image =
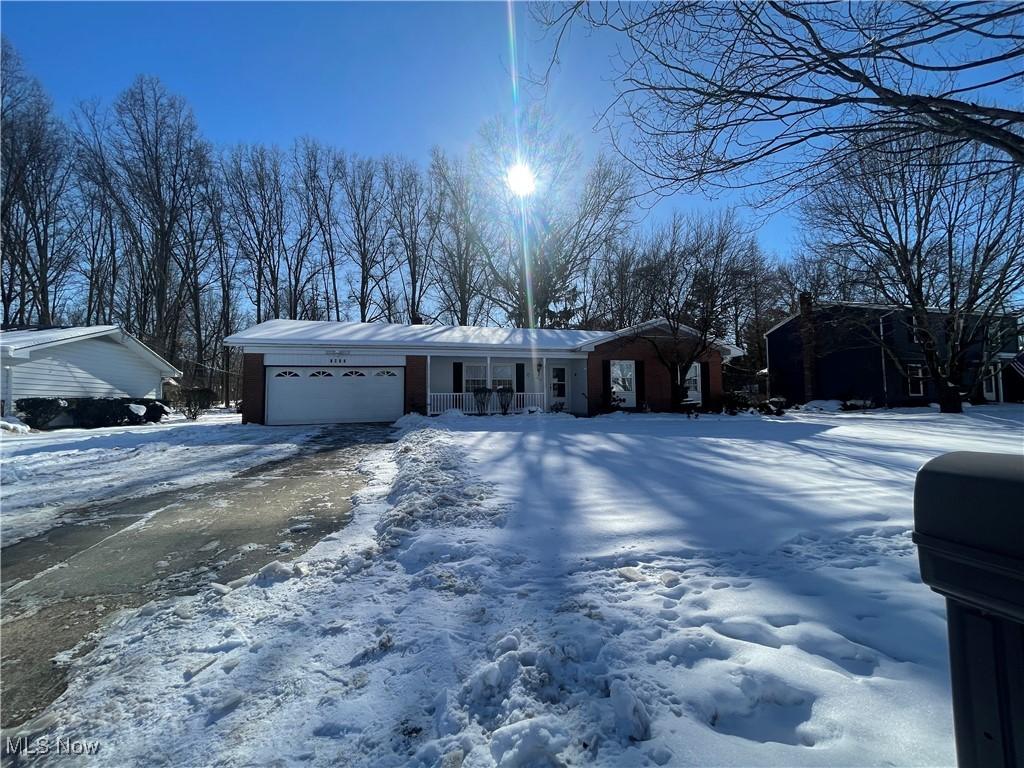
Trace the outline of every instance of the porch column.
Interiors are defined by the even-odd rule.
[[[432,415],[431,388],[431,355],[427,354],[426,359],[426,415],[428,416]]]
[[[542,357],[542,381],[541,383],[543,395],[543,409],[546,413],[548,410],[548,383],[546,361],[546,357]]]
[[[492,398],[493,394],[490,391],[492,387],[491,370],[491,357],[488,355],[486,359],[487,369],[486,373],[487,375],[487,381],[486,386],[489,392],[486,405],[485,412],[490,413],[492,406]]]

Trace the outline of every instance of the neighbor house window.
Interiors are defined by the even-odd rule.
[[[983,382],[983,389],[986,399],[996,400],[996,379],[999,369],[995,366],[990,366],[985,369],[986,374]]]
[[[926,342],[927,334],[925,327],[921,326],[916,315],[912,315],[911,320],[911,334],[913,342],[917,344],[923,344]]]
[[[286,378],[297,378],[300,376],[297,372],[289,370],[283,370],[275,374],[275,377]]]
[[[494,364],[492,367],[492,389],[498,389],[505,388],[514,390],[514,366],[511,364]]]
[[[924,368],[922,364],[910,364],[906,366],[908,383],[908,394],[911,396],[924,396],[925,393],[924,389],[925,385]]]
[[[472,393],[477,389],[487,388],[487,366],[484,364],[473,364],[464,364],[463,369],[464,384],[463,391],[468,393]]]

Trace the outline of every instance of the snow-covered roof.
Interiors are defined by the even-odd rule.
[[[118,326],[112,325],[102,325],[98,326],[41,328],[20,330],[0,331],[0,344],[5,354],[10,354],[11,351],[54,344],[74,340],[111,334],[119,330]]]
[[[504,351],[550,351],[579,352],[593,349],[595,345],[632,334],[639,334],[665,321],[656,320],[619,331],[601,331],[468,326],[421,325],[292,320],[277,319],[264,322],[226,338],[225,345],[243,347],[324,346],[404,348],[409,347],[443,350],[471,348]],[[742,354],[742,350],[728,344],[713,341],[729,357]],[[693,330],[682,326],[683,331]]]
[[[530,350],[535,349],[574,350],[583,345],[610,336],[610,332],[548,329],[528,329],[501,327],[457,326],[286,320],[278,319],[264,322],[226,338],[225,344],[233,346],[297,346],[398,347],[412,346],[432,348],[477,347]]]
[[[0,331],[0,354],[6,357],[22,358],[27,357],[32,352],[50,347],[91,338],[110,337],[127,347],[167,376],[181,375],[181,371],[177,369],[136,338],[115,325],[60,327]]]

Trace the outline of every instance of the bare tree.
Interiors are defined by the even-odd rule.
[[[178,286],[174,255],[190,190],[197,181],[196,169],[202,143],[192,112],[182,98],[169,93],[156,78],[140,77],[116,100],[111,114],[101,112],[97,104],[84,104],[76,118],[77,167],[85,180],[112,201],[118,212],[127,254],[126,274],[132,299],[122,313],[121,322],[164,355],[173,356],[177,319],[173,314]]]
[[[819,238],[821,254],[843,272],[847,281],[862,288],[862,296],[909,310],[929,373],[938,391],[942,412],[959,412],[969,351],[976,348],[995,317],[1019,305],[1024,284],[1024,210],[1022,173],[984,173],[993,162],[994,149],[976,146],[963,148],[937,147],[912,139],[892,139],[904,145],[895,152],[865,147],[836,168],[836,182],[818,190],[805,207],[805,223]],[[899,369],[903,363],[880,334],[875,334]],[[983,344],[986,366],[999,347]],[[893,157],[906,157],[906,161],[894,164]]]
[[[487,312],[484,283],[486,277],[485,242],[490,239],[489,230],[491,226],[479,198],[479,194],[464,163],[449,157],[439,149],[434,149],[430,170],[437,190],[438,199],[435,210],[436,222],[437,252],[435,261],[436,279],[434,284],[438,295],[438,313],[441,318],[455,325],[477,324]]]
[[[351,277],[352,298],[358,308],[360,322],[369,322],[379,318],[381,314],[380,289],[390,278],[390,267],[387,250],[390,228],[385,196],[381,188],[379,163],[373,159],[353,155],[342,162],[342,203],[339,215],[344,239],[343,247],[355,273]]]
[[[587,325],[609,329],[629,328],[652,318],[654,298],[646,281],[644,272],[645,250],[649,244],[638,234],[630,234],[611,243],[593,267],[595,320]]]
[[[486,125],[482,133],[483,148],[476,162],[476,181],[485,192],[490,203],[490,213],[497,225],[487,249],[489,299],[499,306],[510,323],[524,327],[568,327],[579,318],[581,282],[594,256],[622,234],[627,225],[632,203],[632,174],[626,165],[599,156],[581,176],[579,153],[571,136],[557,136],[541,112],[530,112],[516,130],[507,120],[496,120]],[[515,163],[525,163],[537,177],[536,191],[527,197],[516,197],[505,182],[505,170]]]
[[[286,219],[282,153],[277,149],[257,145],[236,147],[222,161],[226,206],[231,233],[248,268],[248,286],[257,322],[281,316],[281,299],[280,282],[283,258],[282,247],[285,236]]]
[[[638,336],[650,343],[658,359],[667,370],[671,380],[673,404],[682,402],[685,378],[690,367],[726,335],[727,312],[742,285],[738,278],[743,261],[751,246],[751,238],[733,211],[727,210],[712,217],[674,216],[670,223],[657,230],[644,245],[642,272],[653,315],[664,320],[664,335],[643,334]]]
[[[424,305],[433,277],[435,249],[438,234],[437,193],[432,177],[422,173],[416,165],[405,159],[391,157],[385,159],[382,167],[383,183],[390,220],[390,225],[400,267],[403,313],[411,324],[421,324],[424,320]]]
[[[52,104],[37,82],[25,74],[16,53],[5,39],[3,47],[4,70],[2,151],[3,181],[2,225],[4,244],[4,322],[52,324],[73,271],[75,233],[78,225],[76,211],[72,206],[73,152],[65,125],[53,112]]]
[[[1024,6],[1018,3],[905,1],[884,3],[777,2],[597,3],[549,4],[537,12],[557,32],[559,41],[573,19],[622,34],[618,73],[619,95],[605,116],[621,116],[635,131],[635,137],[621,147],[660,189],[719,183],[734,185],[774,180],[789,190],[815,177],[850,149],[849,136],[860,135],[860,142],[879,135],[927,137],[928,143],[988,146],[1003,169],[1024,165],[1024,112],[1020,107],[1021,61],[1024,56]]]
[[[322,266],[320,272],[325,299],[326,316],[337,321],[342,319],[342,305],[338,280],[343,258],[344,234],[341,229],[340,214],[342,202],[345,165],[343,156],[334,150],[310,139],[304,139],[302,143],[304,158],[304,180],[311,198],[316,225],[316,234],[320,247]]]

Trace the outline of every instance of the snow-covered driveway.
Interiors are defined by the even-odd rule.
[[[60,737],[99,740],[107,764],[454,766],[637,765],[950,765],[954,763],[943,601],[920,583],[910,534],[914,472],[927,460],[948,450],[1022,451],[1024,410],[1010,406],[977,408],[959,417],[931,411],[705,418],[640,415],[578,420],[567,416],[405,419],[406,436],[364,462],[371,484],[358,497],[353,524],[308,552],[303,568],[271,567],[246,583],[148,607],[119,621],[96,650],[77,663],[70,689],[38,726]]]
[[[178,419],[158,424],[90,429],[69,429],[23,435],[4,433],[0,437],[0,535],[3,547],[43,532],[61,523],[66,512],[97,503],[106,503],[224,479],[241,470],[296,453],[319,429],[307,427],[268,428],[255,425],[241,425],[241,416],[231,413],[208,413],[195,422]]]

